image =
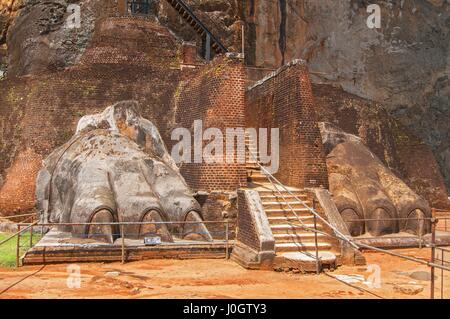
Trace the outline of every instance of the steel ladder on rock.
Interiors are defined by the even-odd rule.
[[[223,45],[217,37],[212,34],[212,33],[198,17],[194,13],[190,7],[182,0],[166,0],[179,14],[200,36],[203,39],[205,48],[205,59],[209,61],[211,58],[211,48],[217,54],[222,54],[228,52],[227,48]]]

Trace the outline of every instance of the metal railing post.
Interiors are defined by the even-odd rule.
[[[229,222],[227,218],[225,226],[226,228],[226,257],[227,261],[229,258]]]
[[[315,231],[314,233],[315,247],[316,265],[316,271],[317,275],[319,275],[321,270],[320,268],[321,268],[319,257],[318,244],[317,222],[317,220],[316,215],[312,215],[314,216],[314,227]],[[314,210],[315,208],[315,200],[313,197],[312,204]]]
[[[422,249],[422,240],[423,240],[422,236],[423,226],[423,221],[424,223],[423,219],[419,219],[418,217],[419,234],[419,249]]]
[[[31,226],[30,231],[30,247],[29,245],[30,249],[33,245],[33,226]]]
[[[124,230],[124,226],[125,225],[121,224],[121,238],[122,236],[121,243],[121,254],[122,264],[125,264],[125,241]]]
[[[245,60],[245,26],[244,22],[242,22],[241,29],[241,40],[242,52],[242,56]]]
[[[206,33],[205,48],[205,59],[206,61],[210,61],[211,59],[211,35],[208,33]]]
[[[441,299],[444,299],[443,295],[444,287],[444,270],[445,269],[441,268]],[[444,266],[445,253],[443,249],[441,251],[441,265]]]
[[[278,193],[285,199],[281,191],[274,185],[274,181],[286,191],[290,195],[292,196],[298,201],[310,212],[315,216],[322,222],[333,230],[339,238],[345,241],[349,244],[356,249],[359,249],[360,247],[354,243],[352,239],[349,238],[343,234],[334,226],[321,216],[318,215],[316,211],[304,203],[304,201],[300,199],[295,195],[288,189],[276,178],[269,172],[256,160],[254,156],[252,156],[256,161],[257,165],[261,170],[268,178],[269,182],[273,185]],[[298,216],[293,209],[287,201],[288,206],[296,217],[302,223]],[[308,228],[303,226],[305,230]],[[249,155],[252,155],[251,151]],[[312,230],[315,231],[317,230]]]
[[[436,247],[435,249],[436,237],[435,239],[436,233],[436,223],[435,212],[433,208],[432,220],[431,218],[432,227],[431,248],[431,266],[430,264],[431,270],[431,276],[430,299],[434,299],[435,297],[435,291],[434,293],[435,287],[435,269],[434,265],[435,259],[435,253]]]
[[[20,224],[17,224],[18,228],[17,240],[16,247],[16,268],[20,267],[19,266],[20,247],[20,234],[21,228]]]

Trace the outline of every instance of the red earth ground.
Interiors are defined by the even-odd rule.
[[[16,269],[0,268],[0,298],[180,298],[184,299],[207,298],[362,298],[377,298],[376,295],[386,298],[430,298],[430,281],[424,281],[411,278],[409,274],[420,271],[429,272],[429,267],[381,253],[364,252],[368,264],[380,266],[381,272],[381,288],[369,287],[362,283],[352,284],[363,289],[362,291],[328,276],[343,275],[363,275],[367,280],[370,273],[365,266],[352,267],[346,266],[339,267],[338,270],[317,276],[312,274],[299,274],[270,271],[252,271],[244,269],[232,261],[222,260],[149,260],[124,264],[118,263],[99,263],[79,264],[81,273],[81,288],[67,288],[68,273],[66,264],[39,266],[27,266]],[[413,256],[428,260],[430,256],[430,249],[405,249],[396,251],[409,256]],[[412,296],[401,292],[394,287],[411,283],[424,290]],[[444,297],[450,298],[450,272],[445,272],[444,277]],[[440,299],[441,271],[436,271],[436,297]]]

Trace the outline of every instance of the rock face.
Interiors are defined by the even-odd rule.
[[[57,0],[46,1],[26,0],[14,21],[10,26],[7,34],[8,58],[8,73],[12,75],[22,75],[62,69],[75,64],[81,56],[86,48],[93,33],[96,20],[108,15],[109,1],[95,1],[81,0],[77,1]],[[80,28],[69,28],[67,22],[70,16],[69,4],[76,4],[80,6]]]
[[[450,172],[448,51],[449,3],[441,0],[379,1],[382,11],[382,29],[369,29],[366,24],[368,2],[359,0],[330,1],[326,0],[249,0],[185,0],[205,23],[232,51],[240,51],[240,20],[245,21],[246,64],[274,68],[295,58],[304,58],[313,72],[313,80],[323,86],[315,91],[316,99],[327,112],[317,112],[322,121],[331,121],[351,134],[358,135],[371,150],[415,191],[438,207],[447,205],[447,195],[438,166],[427,145],[431,146],[449,187]],[[158,2],[156,17],[174,32],[155,27],[145,27],[142,21],[130,22],[120,17],[117,0],[0,0],[0,80],[7,65],[9,78],[0,84],[0,208],[0,213],[25,210],[32,208],[32,198],[9,205],[23,187],[18,183],[11,182],[25,169],[33,177],[41,160],[50,150],[68,140],[80,116],[101,110],[114,102],[126,99],[135,99],[151,106],[144,111],[146,117],[154,121],[163,117],[160,129],[164,137],[166,129],[162,125],[170,122],[172,111],[171,99],[178,94],[167,84],[179,82],[179,40],[199,40],[196,35],[164,0]],[[79,4],[81,8],[81,28],[66,29],[68,4]],[[349,107],[348,103],[353,103],[364,96],[366,108]],[[79,67],[94,62],[95,67],[86,67],[83,72],[67,70],[69,66]],[[385,114],[386,109],[397,121],[376,115],[378,122],[373,124],[374,113]],[[353,94],[351,98],[333,98],[336,90]],[[36,117],[43,113],[48,115],[39,125]],[[41,78],[42,72],[61,70]],[[15,75],[32,75],[16,81]],[[153,16],[146,24],[157,24]],[[12,196],[3,196],[5,187]],[[160,54],[162,46],[167,53]]]
[[[14,15],[7,13],[6,9],[0,12],[0,29],[5,35],[4,41],[8,46],[8,73],[13,76],[39,73],[43,71],[49,71],[60,70],[78,63],[91,40],[96,25],[102,18],[124,16],[120,7],[125,0],[52,0],[48,1],[36,0],[16,0],[15,3],[24,2],[21,6],[15,5],[18,11]],[[236,47],[236,42],[240,47],[240,26],[237,13],[242,11],[242,2],[235,0],[187,1],[194,11],[231,51],[241,49]],[[201,43],[195,31],[179,17],[178,13],[165,1],[158,1],[154,15],[149,16],[150,21],[156,19],[168,27],[181,39],[188,41],[197,41],[201,48]],[[67,23],[71,13],[68,9],[68,4],[75,4],[80,6],[80,28],[68,28]],[[9,7],[13,6],[14,1],[10,0]]]
[[[180,69],[181,44],[167,28],[150,19],[130,17],[113,17],[98,20],[89,45],[75,66],[53,72],[44,72],[15,78],[10,72],[0,85],[0,215],[18,214],[28,212],[34,208],[34,194],[36,173],[42,165],[42,159],[47,157],[53,150],[67,142],[72,136],[81,117],[85,115],[101,112],[108,106],[123,100],[135,100],[144,106],[141,111],[144,117],[156,123],[167,145],[170,140],[169,128],[173,119],[174,104],[171,102],[183,73]]]
[[[150,234],[158,234],[164,241],[172,241],[172,231],[179,237],[193,239],[198,238],[211,239],[209,233],[201,221],[199,204],[193,197],[191,192],[168,153],[156,127],[149,121],[139,116],[137,102],[120,102],[108,108],[101,114],[83,117],[80,121],[76,133],[72,139],[56,150],[45,160],[44,165],[38,176],[36,189],[38,205],[43,222],[62,223],[138,222],[185,221],[200,222],[196,224],[174,225],[168,227],[162,224],[132,225],[123,226],[123,232],[113,226],[61,226],[67,231],[78,237],[86,237],[113,242],[116,237],[140,238]]]
[[[326,84],[315,84],[313,88],[315,99],[316,114],[319,122],[329,122],[340,128],[347,133],[357,136],[383,163],[400,178],[415,192],[426,199],[433,207],[442,208],[448,208],[447,190],[438,164],[430,147],[397,120],[388,114],[383,104],[371,101],[346,92],[341,88]]]
[[[278,67],[283,63],[294,58],[302,58],[307,60],[315,82],[332,84],[343,87],[345,91],[382,103],[391,114],[413,133],[424,140],[433,150],[447,183],[450,188],[450,113],[449,108],[450,86],[449,73],[450,53],[449,49],[450,37],[450,5],[448,1],[413,0],[409,1],[376,1],[381,7],[381,21],[382,25],[380,29],[369,29],[366,22],[370,14],[366,12],[369,1],[353,0],[336,1],[318,0],[269,1],[261,0],[248,1],[245,15],[247,23],[247,61],[251,64],[268,67]]]
[[[16,15],[19,9],[21,8],[24,1],[22,0],[0,0],[0,45],[6,43],[6,37],[8,29]]]
[[[329,175],[330,190],[333,194],[336,204],[352,235],[357,236],[362,235],[367,232],[374,236],[378,236],[403,231],[419,234],[427,234],[431,228],[430,220],[418,222],[417,218],[431,217],[431,211],[427,202],[415,193],[386,167],[382,163],[361,141],[358,137],[346,133],[328,123],[321,123],[320,127],[324,143],[329,152],[327,156],[327,164]],[[395,218],[401,218],[404,220],[389,220]],[[362,219],[368,219],[365,221],[358,221]]]
[[[243,22],[245,9],[245,2],[238,0],[185,0],[184,2],[188,4],[193,11],[201,20],[219,39],[231,52],[239,52],[242,50],[241,39],[241,19]],[[188,24],[183,21],[175,10],[168,4],[166,0],[158,1],[157,14],[158,20],[162,23],[168,26],[179,36],[186,41],[197,41],[199,40],[197,35]]]
[[[8,55],[6,43],[6,40],[8,29],[16,16],[18,11],[22,5],[23,0],[0,0],[0,80],[4,77],[6,70]]]
[[[244,2],[236,0],[185,0],[205,23],[232,51],[240,51],[240,20],[245,21],[246,31],[246,64],[274,68],[296,58],[305,58],[314,74],[313,82],[329,83],[344,87],[345,91],[382,103],[390,113],[412,132],[431,146],[445,178],[448,187],[450,187],[450,115],[448,107],[450,92],[449,68],[450,58],[449,50],[450,36],[449,30],[450,8],[448,1],[438,0],[380,1],[382,26],[379,30],[367,28],[367,10],[368,2],[359,0],[330,1],[324,0],[279,0],[275,1],[253,0]],[[80,0],[76,1],[58,0],[45,1],[33,0],[2,0],[0,10],[0,33],[4,39],[8,29],[9,70],[10,74],[27,74],[49,69],[60,69],[76,63],[88,43],[97,19],[118,14],[116,0]],[[184,23],[166,1],[159,1],[156,15],[160,21],[168,26],[183,40],[198,40],[194,31]],[[68,13],[64,11],[69,2],[81,5],[82,20],[81,29],[67,30],[64,26]],[[10,22],[17,15],[15,22]]]

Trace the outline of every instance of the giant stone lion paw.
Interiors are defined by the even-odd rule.
[[[59,223],[62,230],[70,232],[76,237],[97,239],[111,243],[119,237],[138,239],[151,235],[161,236],[162,241],[172,242],[174,238],[212,241],[211,236],[202,221],[200,206],[193,196],[173,160],[169,155],[156,127],[151,122],[139,116],[137,102],[127,101],[113,105],[100,114],[83,117],[79,122],[76,134],[65,144],[53,152],[44,162],[44,167],[38,175],[37,184],[38,209],[44,222]],[[107,225],[118,221],[125,225]],[[149,222],[146,224],[135,224],[141,222]],[[78,225],[63,225],[69,223]]]
[[[321,134],[327,155],[327,165],[329,173],[330,190],[333,194],[336,205],[352,236],[358,236],[366,233],[377,236],[401,232],[406,232],[418,235],[422,235],[431,232],[431,210],[427,202],[412,190],[377,158],[363,143],[359,137],[346,133],[329,123],[320,123]]]

